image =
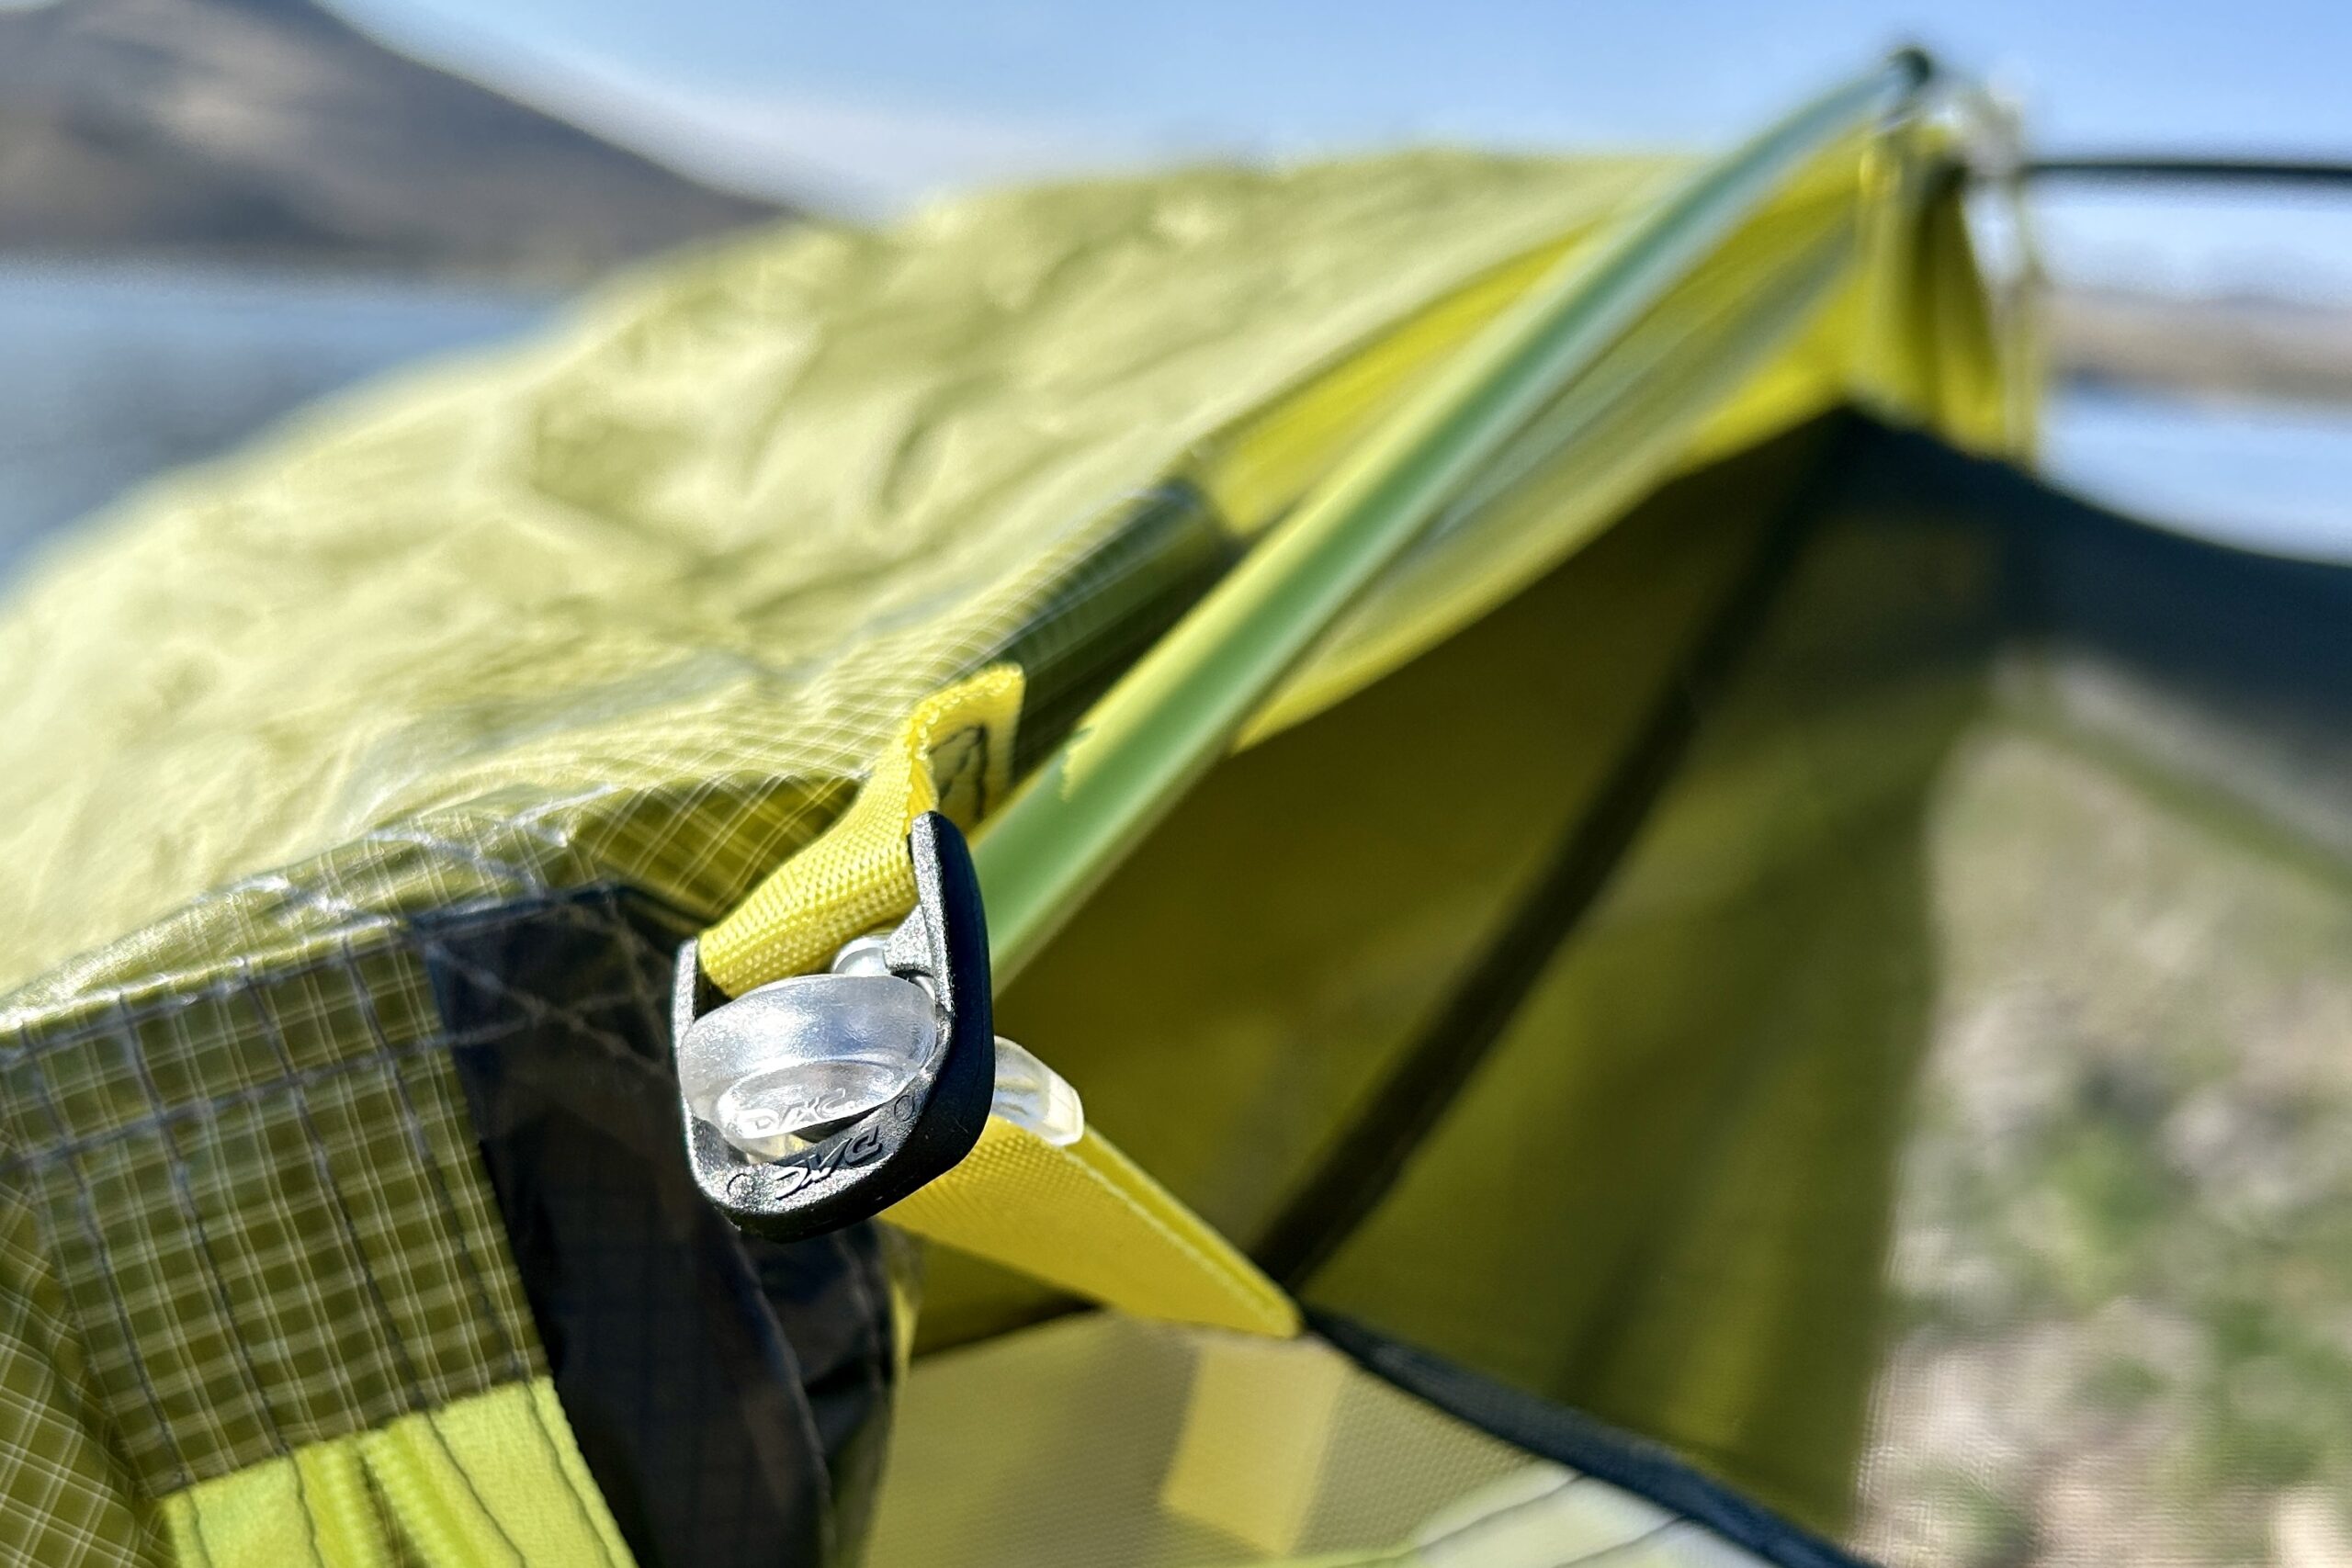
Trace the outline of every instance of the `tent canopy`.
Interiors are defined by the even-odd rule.
[[[1975,265],[1956,176],[1982,118],[1906,62],[1833,93],[1723,158],[1510,159],[1430,152],[1282,171],[1203,170],[979,197],[882,231],[801,227],[670,261],[599,295],[548,339],[344,399],[244,454],[158,484],[42,564],[0,621],[8,1043],[0,1061],[0,1543],[40,1562],[1521,1562],[1610,1552],[1679,1561],[2013,1560],[2023,1540],[2229,1553],[2352,1461],[2352,1431],[2280,1377],[2345,1359],[2308,1325],[2352,1297],[2324,1219],[2335,1166],[2208,1190],[2269,1123],[2338,1104],[2346,835],[2344,575],[2190,544],[2055,497],[2022,475],[2036,392],[2020,303]],[[997,1020],[1084,1094],[1088,1140],[1047,1155],[994,1123],[967,1165],[876,1223],[786,1245],[735,1234],[687,1181],[664,1005],[681,938],[720,942],[730,991],[810,964],[865,925],[800,897],[852,829],[932,790],[973,835],[991,900],[1068,886],[1016,942]],[[1185,644],[1425,428],[1492,381],[1462,367],[1565,320],[1567,347],[1355,592],[1082,879],[990,837],[1135,712],[1131,673]]]

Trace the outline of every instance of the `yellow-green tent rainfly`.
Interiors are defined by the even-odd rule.
[[[40,564],[1,619],[0,1559],[51,1565],[1476,1565],[2225,1559],[2327,1533],[2351,1452],[2342,1167],[2296,1131],[2348,1101],[2352,584],[2342,570],[2233,553],[2069,502],[2026,476],[2037,389],[2023,284],[1978,264],[1966,209],[2004,198],[1998,117],[1908,55],[1835,89],[1716,160],[1403,155],[1272,172],[1211,169],[978,197],[879,231],[802,226],[674,259],[603,291],[544,339],[345,399],[238,457],[156,484]]]

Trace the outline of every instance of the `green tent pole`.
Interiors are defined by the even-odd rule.
[[[1858,126],[1909,107],[1931,73],[1925,56],[1910,51],[1811,101],[1735,152],[1698,171],[1662,204],[1596,252],[1574,254],[1471,342],[1297,506],[1294,513],[1112,688],[974,843],[998,984],[1009,981],[1195,779],[1227,751],[1242,727],[1335,621],[1521,428],[1578,377],[1814,152]]]

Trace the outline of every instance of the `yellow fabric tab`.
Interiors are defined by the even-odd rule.
[[[1219,1235],[1091,1130],[1072,1145],[1058,1146],[1015,1124],[992,1117],[976,1148],[956,1167],[883,1214],[893,1224],[1108,1305],[1151,1317],[1287,1337],[1300,1331],[1296,1309],[1285,1293]]]
[[[1301,1347],[1228,1338],[1204,1339],[1194,1366],[1182,1432],[1162,1484],[1161,1502],[1170,1512],[1236,1537],[1256,1551],[1284,1556],[1301,1550],[1320,1489],[1351,1366],[1337,1356],[1300,1354]]]
[[[213,1562],[296,1562],[322,1557],[334,1568],[345,1568],[345,1562],[328,1556],[322,1541],[315,1553],[311,1545],[313,1525],[294,1461],[282,1458],[207,1482],[164,1499],[164,1516],[175,1562],[187,1566]]]
[[[901,1227],[1107,1304],[1148,1316],[1283,1337],[1298,1332],[1299,1316],[1286,1295],[1231,1245],[1109,1144],[1092,1132],[1067,1147],[992,1117],[976,1148],[960,1164],[885,1214]],[[703,934],[698,947],[706,974],[729,995],[821,965],[848,940],[905,914],[915,898],[905,839],[914,816],[937,808],[969,825],[1003,795],[1023,684],[1018,668],[998,666],[951,686],[922,703],[876,759],[858,798],[823,835],[767,878],[733,914]]]
[[[822,835],[764,880],[729,917],[704,933],[699,949],[705,974],[731,997],[763,983],[821,967],[848,941],[907,913],[916,897],[905,841],[913,818],[935,809],[968,827],[1001,796],[1010,780],[1013,733],[1024,687],[1019,668],[999,665],[938,693],[921,705],[876,761],[855,801]]]
[[[541,1378],[399,1418],[379,1430],[309,1444],[288,1456],[201,1483],[163,1499],[163,1514],[175,1561],[187,1567],[305,1561],[331,1568],[388,1568],[395,1562],[415,1562],[428,1568],[632,1568],[633,1560],[579,1453],[551,1383]]]
[[[392,1558],[379,1529],[356,1441],[318,1443],[296,1450],[291,1456],[304,1503],[314,1523],[320,1557],[333,1568],[391,1568]]]
[[[435,1411],[411,1415],[358,1439],[362,1456],[388,1502],[402,1537],[432,1565],[495,1563],[618,1565],[631,1561],[569,1431],[550,1382],[537,1379]]]

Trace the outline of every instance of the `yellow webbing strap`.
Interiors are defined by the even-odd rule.
[[[698,944],[705,974],[729,997],[778,978],[823,968],[846,942],[904,916],[915,902],[915,888],[905,842],[915,817],[937,809],[967,828],[1001,799],[1010,781],[1013,734],[1024,688],[1019,668],[1001,665],[982,671],[922,702],[876,761],[855,801],[824,833],[763,881],[732,913],[703,934]]]
[[[545,1378],[500,1387],[432,1411],[410,1414],[375,1430],[305,1445],[288,1455],[195,1484],[163,1499],[162,1511],[175,1562],[191,1568],[305,1562],[324,1568],[391,1568],[405,1562],[440,1568],[633,1568],[633,1559],[577,1449],[554,1389]]]
[[[1219,1235],[1091,1128],[1074,1144],[1060,1147],[1006,1120],[990,1118],[977,1146],[959,1165],[889,1210],[883,1218],[908,1230],[1135,1314],[1283,1337],[1299,1332],[1298,1314],[1288,1296]]]
[[[1286,1294],[1218,1234],[1091,1129],[1074,1144],[1061,1146],[1003,1119],[991,1118],[978,1145],[960,1164],[883,1215],[904,1229],[1023,1272],[1052,1285],[1140,1315],[1283,1337],[1299,1332],[1298,1314]],[[905,915],[916,899],[905,839],[915,815],[937,808],[968,827],[1003,794],[1023,684],[1018,669],[996,667],[958,683],[922,703],[877,759],[855,802],[825,833],[772,874],[732,914],[702,935],[699,947],[706,974],[729,994],[821,966],[849,940]]]

